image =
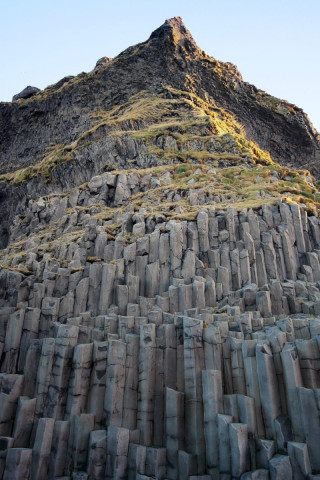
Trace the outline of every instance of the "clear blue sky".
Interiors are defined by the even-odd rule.
[[[275,96],[286,99],[304,109],[316,128],[320,131],[320,0],[162,0],[158,2],[150,0],[0,0],[0,101],[8,101],[26,86],[31,85],[43,88],[67,75],[75,75],[83,71],[89,71],[94,67],[96,60],[103,56],[113,57],[129,46],[147,39],[152,31],[162,24],[166,18],[181,16],[200,47],[210,55],[222,61],[229,61],[237,65],[245,80]]]

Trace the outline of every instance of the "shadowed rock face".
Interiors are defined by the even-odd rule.
[[[67,78],[26,100],[1,105],[2,141],[0,205],[0,478],[18,480],[97,479],[266,479],[316,478],[320,469],[319,452],[320,432],[319,398],[320,378],[320,248],[319,195],[314,178],[306,171],[287,167],[300,165],[302,151],[311,168],[317,157],[318,138],[302,111],[244,83],[235,66],[212,59],[199,49],[179,17],[165,22],[146,42],[126,50],[115,59],[101,62],[91,73]]]

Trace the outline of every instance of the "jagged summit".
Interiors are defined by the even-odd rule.
[[[193,38],[191,34],[187,29],[181,17],[177,16],[179,17],[175,17],[168,19],[166,19],[164,23],[159,27],[151,33],[150,38],[165,38],[169,36],[171,37],[175,37],[179,36],[183,38],[187,38],[193,42],[194,42]]]
[[[185,50],[189,54],[202,54],[202,52],[196,43],[191,34],[183,22],[181,17],[174,17],[166,20],[164,24],[162,25],[151,34],[150,40],[158,39],[160,43],[170,43],[180,47]]]
[[[137,45],[129,48],[119,54],[118,57],[125,57],[131,54],[142,56],[144,55],[153,54],[156,50],[157,52],[158,61],[168,56],[173,56],[176,54],[195,57],[205,55],[195,42],[192,35],[186,27],[181,18],[182,17],[173,17],[175,18],[168,19],[158,28],[152,32],[148,40]]]

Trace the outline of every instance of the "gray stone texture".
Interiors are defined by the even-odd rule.
[[[54,200],[44,197],[31,207],[30,216],[55,222],[63,218],[68,233],[81,223],[81,236],[67,244],[54,245],[54,258],[45,253],[41,262],[36,253],[40,243],[36,236],[28,237],[28,263],[33,275],[0,272],[0,479],[163,479],[216,478],[221,480],[244,479],[316,479],[319,471],[320,419],[320,288],[320,234],[318,217],[310,216],[294,204],[267,205],[256,211],[244,209],[241,213],[230,207],[225,211],[201,207],[194,220],[170,220],[146,206],[136,209],[126,203],[134,191],[158,184],[158,179],[148,172],[142,180],[137,173],[104,174],[94,176],[85,189]],[[118,206],[108,223],[89,213],[102,200]],[[65,210],[85,205],[85,210],[78,209],[71,226]]]

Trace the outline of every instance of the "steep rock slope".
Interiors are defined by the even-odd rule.
[[[308,165],[316,175],[320,141],[303,112],[244,83],[235,67],[209,58],[196,44],[179,18],[169,20],[144,43],[131,48],[89,74],[68,78],[26,100],[1,105],[1,193],[0,314],[0,479],[69,479],[266,479],[317,478],[320,468],[318,451],[320,438],[319,396],[320,380],[320,260],[319,193],[315,179],[308,171],[295,168]]]

